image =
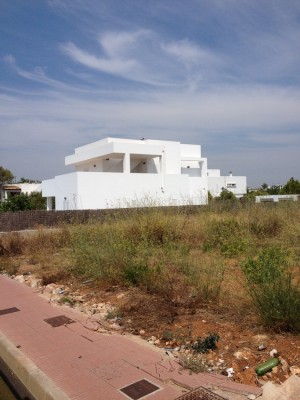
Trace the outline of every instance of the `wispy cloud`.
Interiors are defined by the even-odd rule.
[[[137,68],[138,64],[135,60],[126,60],[118,58],[101,58],[87,52],[79,48],[73,43],[67,43],[61,46],[62,52],[69,56],[74,61],[84,65],[84,66],[101,71],[107,73],[123,76],[127,76],[133,69]]]
[[[211,51],[200,48],[199,46],[187,39],[185,39],[175,42],[173,41],[169,43],[161,45],[163,49],[169,54],[174,56],[178,59],[186,63],[191,64],[189,63],[196,64],[203,64],[212,63],[216,62],[217,58]]]
[[[63,82],[49,78],[46,73],[44,68],[37,66],[34,68],[33,72],[26,71],[18,66],[15,57],[11,55],[7,55],[3,57],[4,62],[11,67],[13,71],[15,71],[17,75],[28,80],[36,82],[49,87],[53,88],[57,90],[78,91],[84,91],[86,90],[78,85],[76,86],[69,85]]]

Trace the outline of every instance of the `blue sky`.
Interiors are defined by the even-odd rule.
[[[201,144],[203,156],[208,157],[208,168],[220,168],[223,174],[247,175],[250,186],[261,185],[264,181],[270,184],[285,183],[291,176],[300,179],[300,0],[14,0],[0,0],[0,165],[10,169],[18,178],[47,179],[69,171],[64,165],[64,157],[73,153],[74,148],[108,136],[138,139],[143,137],[152,139],[177,140],[184,143]]]

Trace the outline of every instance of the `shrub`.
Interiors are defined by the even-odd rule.
[[[280,248],[281,247],[267,247],[261,250],[256,257],[250,257],[242,263],[242,268],[250,284],[266,284],[274,282],[280,280],[284,273],[284,270],[287,266],[287,255],[286,251]]]
[[[234,256],[246,250],[248,243],[246,231],[243,225],[233,219],[228,219],[226,220],[218,221],[213,221],[208,228],[208,233],[206,238],[204,241],[203,251],[209,251],[214,249],[218,249],[221,253],[228,257]]]
[[[3,235],[0,239],[0,256],[12,256],[19,255],[23,253],[24,245],[24,241],[22,237],[19,233],[15,232],[14,232]]]
[[[261,319],[266,326],[277,331],[300,331],[300,322],[299,318],[300,312],[300,291],[298,285],[293,280],[292,274],[288,265],[287,256],[287,252],[280,248],[271,247],[262,249],[257,257],[248,258],[241,266],[245,274],[248,289]]]
[[[197,340],[192,343],[191,348],[197,353],[205,353],[209,351],[210,350],[215,350],[217,347],[216,343],[217,343],[219,339],[219,335],[215,333],[210,333],[206,338],[202,340],[199,336]]]

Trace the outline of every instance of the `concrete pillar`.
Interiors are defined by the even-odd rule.
[[[47,211],[51,211],[52,209],[52,197],[47,197]]]
[[[159,158],[160,162],[160,166],[161,182],[161,192],[164,193],[165,191],[165,175],[166,171],[165,160],[165,152],[163,151],[161,156]]]
[[[130,153],[126,153],[124,154],[123,163],[123,173],[129,174],[130,172]]]

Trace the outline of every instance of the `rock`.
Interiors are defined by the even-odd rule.
[[[114,323],[110,325],[110,328],[116,330],[121,330],[122,328],[119,324],[115,323]]]
[[[277,374],[279,371],[279,369],[277,365],[276,367],[272,368],[272,373]]]
[[[260,334],[253,336],[251,339],[252,343],[256,346],[258,346],[262,344],[264,344],[269,340],[269,336],[261,334]]]
[[[299,375],[300,377],[300,367],[298,366],[290,366],[290,373],[293,375]]]
[[[252,394],[251,394],[247,396],[247,399],[251,400],[255,400],[256,399],[256,395]]]
[[[234,354],[234,357],[239,360],[243,359],[247,360],[252,354],[250,349],[246,348],[243,349],[238,351],[237,350]]]
[[[95,321],[88,319],[84,325],[85,328],[89,330],[96,331],[99,329],[99,323],[96,321]]]
[[[286,375],[289,371],[289,366],[286,360],[285,361],[282,357],[278,358],[280,359],[280,362],[282,370]]]
[[[158,339],[154,341],[155,346],[156,345],[159,345],[160,344],[160,340]]]
[[[269,354],[270,354],[270,357],[277,357],[278,353],[279,352],[275,349],[272,349]]]
[[[25,283],[32,288],[39,288],[37,287],[41,286],[42,279],[37,279],[32,276],[27,276],[25,280]]]
[[[145,330],[141,329],[139,332],[139,333],[141,336],[145,335],[146,331],[145,333]]]
[[[18,275],[14,277],[14,280],[19,281],[17,282],[24,283],[25,281],[25,279],[23,275]]]

